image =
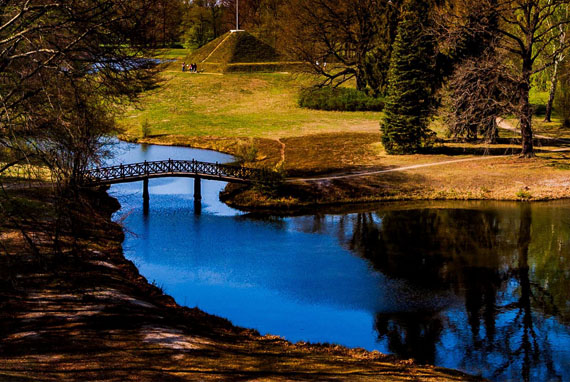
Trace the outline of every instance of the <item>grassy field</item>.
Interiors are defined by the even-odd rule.
[[[363,112],[346,113],[317,111],[298,108],[297,103],[297,96],[299,89],[312,83],[310,77],[288,74],[227,74],[223,75],[183,73],[172,67],[162,74],[162,87],[145,94],[139,106],[130,108],[120,123],[129,137],[142,137],[142,127],[146,120],[149,127],[148,135],[159,135],[170,134],[186,136],[247,137],[276,139],[282,137],[303,135],[327,132],[336,132],[357,130],[378,131],[381,113]]]
[[[163,49],[159,49],[157,53],[157,58],[167,60],[180,60],[184,58],[188,53],[190,49],[174,48],[167,48]]]

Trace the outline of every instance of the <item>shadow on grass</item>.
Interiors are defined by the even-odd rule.
[[[485,156],[492,155],[490,156],[512,155],[520,152],[520,148],[510,147],[479,146],[461,147],[445,145],[441,145],[426,149],[422,154],[440,155],[455,156],[468,155]]]
[[[422,152],[423,154],[444,155],[454,156],[457,155],[493,155],[497,156],[502,155],[515,155],[520,154],[522,142],[520,138],[498,138],[494,144],[489,144],[482,141],[472,142],[468,142],[457,140],[446,141],[442,144],[431,147]],[[533,142],[536,152],[546,152],[551,150],[543,150],[542,147],[563,148],[568,148],[570,151],[570,139],[556,139],[534,138]]]

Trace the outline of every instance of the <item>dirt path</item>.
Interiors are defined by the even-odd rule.
[[[278,138],[277,141],[280,145],[281,147],[280,151],[281,159],[279,163],[278,162],[278,166],[281,166],[285,161],[285,153],[286,147],[285,143],[282,142],[280,138]]]
[[[514,132],[518,134],[521,134],[520,130],[513,126],[508,122],[502,118],[497,118],[496,120],[497,126],[498,128]],[[543,135],[535,134],[533,134],[534,138],[536,138],[548,140],[558,140],[555,138]]]
[[[380,174],[387,173],[404,171],[421,168],[439,166],[456,163],[472,161],[477,161],[501,158],[508,157],[505,155],[500,156],[496,156],[474,157],[454,160],[431,163],[399,167],[383,170],[372,171],[356,173],[348,173],[325,177],[303,178],[293,178],[286,180],[289,182],[303,181],[307,182],[316,181],[326,181],[359,177],[363,177]]]

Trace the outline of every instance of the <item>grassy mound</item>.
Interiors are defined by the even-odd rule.
[[[209,43],[201,47],[185,57],[185,62],[202,63],[214,50],[229,34],[225,34],[220,36]]]
[[[278,62],[283,58],[279,55],[274,48],[258,39],[254,36],[247,32],[241,32],[231,33],[229,32],[221,36],[187,56],[186,61],[191,62],[216,64],[220,64],[224,65],[236,63],[249,63]]]

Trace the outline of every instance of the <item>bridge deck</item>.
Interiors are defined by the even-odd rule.
[[[196,160],[169,160],[137,163],[98,168],[87,170],[83,175],[83,184],[86,186],[94,186],[128,182],[140,181],[145,179],[163,177],[188,177],[208,179],[230,182],[248,183],[261,178],[266,171],[264,170],[224,164],[195,161]]]

